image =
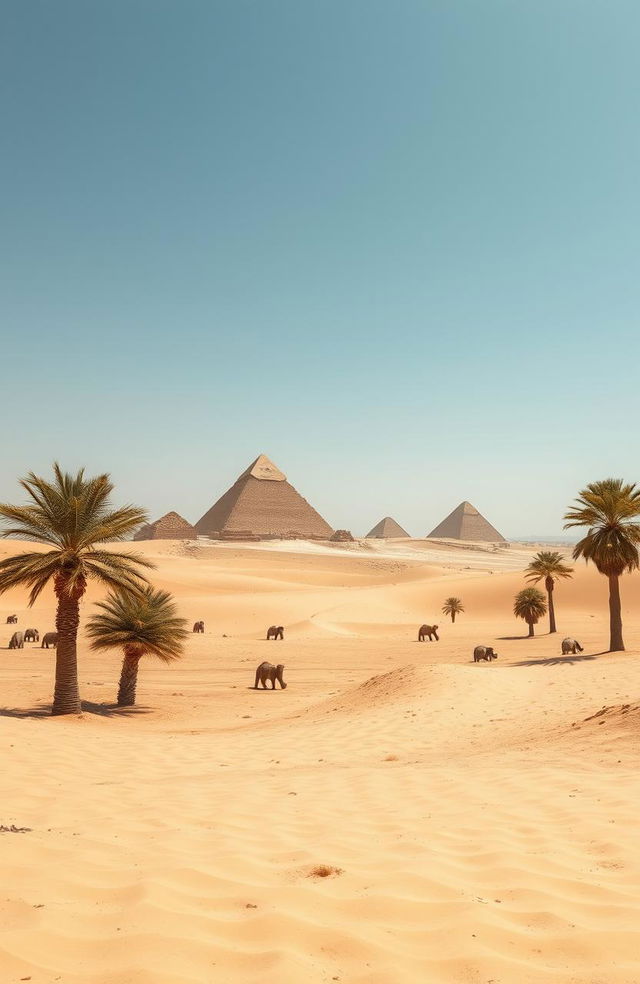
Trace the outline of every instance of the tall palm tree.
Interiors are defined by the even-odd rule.
[[[461,599],[456,597],[448,597],[445,601],[442,607],[443,614],[450,616],[452,623],[455,623],[456,615],[465,611]]]
[[[529,637],[534,637],[534,625],[547,613],[547,607],[544,596],[538,589],[531,587],[522,589],[516,596],[514,603],[514,614],[518,617],[526,621],[529,627]]]
[[[556,580],[571,578],[574,569],[564,564],[562,554],[555,551],[539,551],[525,570],[525,579],[535,583],[544,580],[547,593],[549,620],[549,633],[556,633],[554,598],[553,592]]]
[[[104,550],[102,543],[122,541],[147,520],[146,512],[132,504],[114,510],[109,499],[114,488],[107,474],[85,479],[83,468],[74,475],[64,473],[56,462],[52,482],[32,473],[20,481],[30,500],[25,506],[0,505],[1,536],[42,543],[52,548],[46,552],[29,552],[6,558],[0,564],[0,593],[17,586],[30,588],[29,605],[33,604],[48,583],[52,582],[57,601],[56,627],[58,636],[53,714],[77,714],[81,711],[77,671],[77,637],[79,622],[79,602],[85,593],[88,580],[93,579],[113,589],[139,591],[148,583],[142,569],[154,566],[138,555]]]
[[[638,547],[640,540],[640,490],[635,483],[626,483],[621,479],[607,479],[591,483],[581,492],[565,517],[567,521],[564,528],[587,527],[587,534],[574,546],[573,557],[594,563],[598,571],[607,577],[609,583],[610,651],[624,651],[619,580],[623,573],[638,569],[640,562]]]
[[[148,587],[142,594],[111,592],[104,601],[96,604],[100,611],[88,620],[87,632],[93,650],[123,649],[124,655],[117,701],[119,706],[135,706],[137,679],[140,660],[144,655],[153,655],[167,663],[178,658],[183,654],[184,641],[187,637],[186,620],[177,616],[177,609],[170,593]]]

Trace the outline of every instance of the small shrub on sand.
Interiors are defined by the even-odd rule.
[[[342,873],[343,869],[330,865],[322,864],[315,866],[309,870],[307,877],[314,878],[324,878],[336,876]]]

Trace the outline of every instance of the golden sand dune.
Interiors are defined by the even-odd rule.
[[[82,719],[51,719],[44,714],[52,689],[53,654],[33,645],[1,656],[3,771],[0,844],[4,890],[0,902],[0,982],[29,978],[36,984],[321,984],[636,984],[640,979],[640,853],[637,833],[640,672],[640,610],[636,577],[622,582],[628,653],[607,656],[606,582],[584,567],[557,591],[559,634],[530,639],[510,611],[529,554],[513,549],[502,567],[483,551],[473,552],[424,552],[414,540],[402,551],[389,544],[365,552],[287,546],[251,548],[152,543],[134,545],[158,564],[156,583],[173,591],[188,621],[204,618],[207,632],[189,638],[185,659],[171,668],[149,662],[140,669],[139,708],[125,712],[112,707],[120,664],[117,654],[92,656],[81,641]],[[0,630],[10,635],[5,614],[16,611],[20,627],[54,628],[54,603],[47,595],[29,612],[22,593],[0,598]],[[265,658],[286,663],[287,691],[252,691],[255,665]],[[445,596],[462,596],[467,612],[453,625],[438,613]],[[500,659],[490,665],[469,662],[475,643],[495,645]],[[417,643],[417,626],[424,621],[440,623],[441,642]],[[564,634],[577,635],[585,650],[578,656],[560,657],[560,642]],[[264,631],[273,621],[286,625],[285,642],[265,642]]]

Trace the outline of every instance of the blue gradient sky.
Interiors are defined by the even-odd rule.
[[[261,450],[267,453],[332,524],[362,533],[387,513],[421,536],[464,498],[473,502],[507,535],[560,532],[564,508],[583,483],[613,473],[640,480],[637,451],[640,266],[639,5],[636,0],[394,0],[101,0],[4,0],[0,12],[0,56],[3,152],[0,156],[0,234],[4,355],[0,498],[17,498],[16,476],[59,459],[67,466],[112,471],[122,497],[146,504],[154,517],[173,507],[195,521]]]

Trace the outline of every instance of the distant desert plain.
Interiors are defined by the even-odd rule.
[[[55,654],[36,645],[0,652],[2,772],[1,820],[0,981],[4,984],[322,984],[635,984],[640,981],[640,577],[622,578],[626,652],[608,655],[607,580],[579,562],[573,578],[555,589],[559,633],[549,636],[545,619],[532,640],[511,610],[533,547],[498,549],[398,540],[347,544],[263,543],[248,546],[148,540],[133,546],[157,564],[154,583],[172,592],[189,623],[204,618],[206,632],[189,638],[184,658],[169,667],[150,659],[140,667],[137,709],[114,708],[120,656],[93,655],[80,634],[80,678],[85,711],[81,718],[49,717]],[[54,597],[47,593],[28,611],[23,591],[0,596],[0,646],[6,647],[13,627],[5,624],[8,613],[18,614],[18,628],[54,629]],[[286,690],[252,690],[256,665],[264,659],[285,663]],[[439,610],[448,595],[462,598],[466,611],[452,624]],[[479,643],[496,647],[497,662],[473,664],[472,649]],[[439,623],[440,642],[417,643],[421,622]],[[561,658],[563,636],[577,636],[585,652]],[[285,625],[285,641],[264,640],[271,623]],[[101,592],[91,587],[82,608],[83,623]],[[5,540],[0,557],[23,550],[24,544]]]

